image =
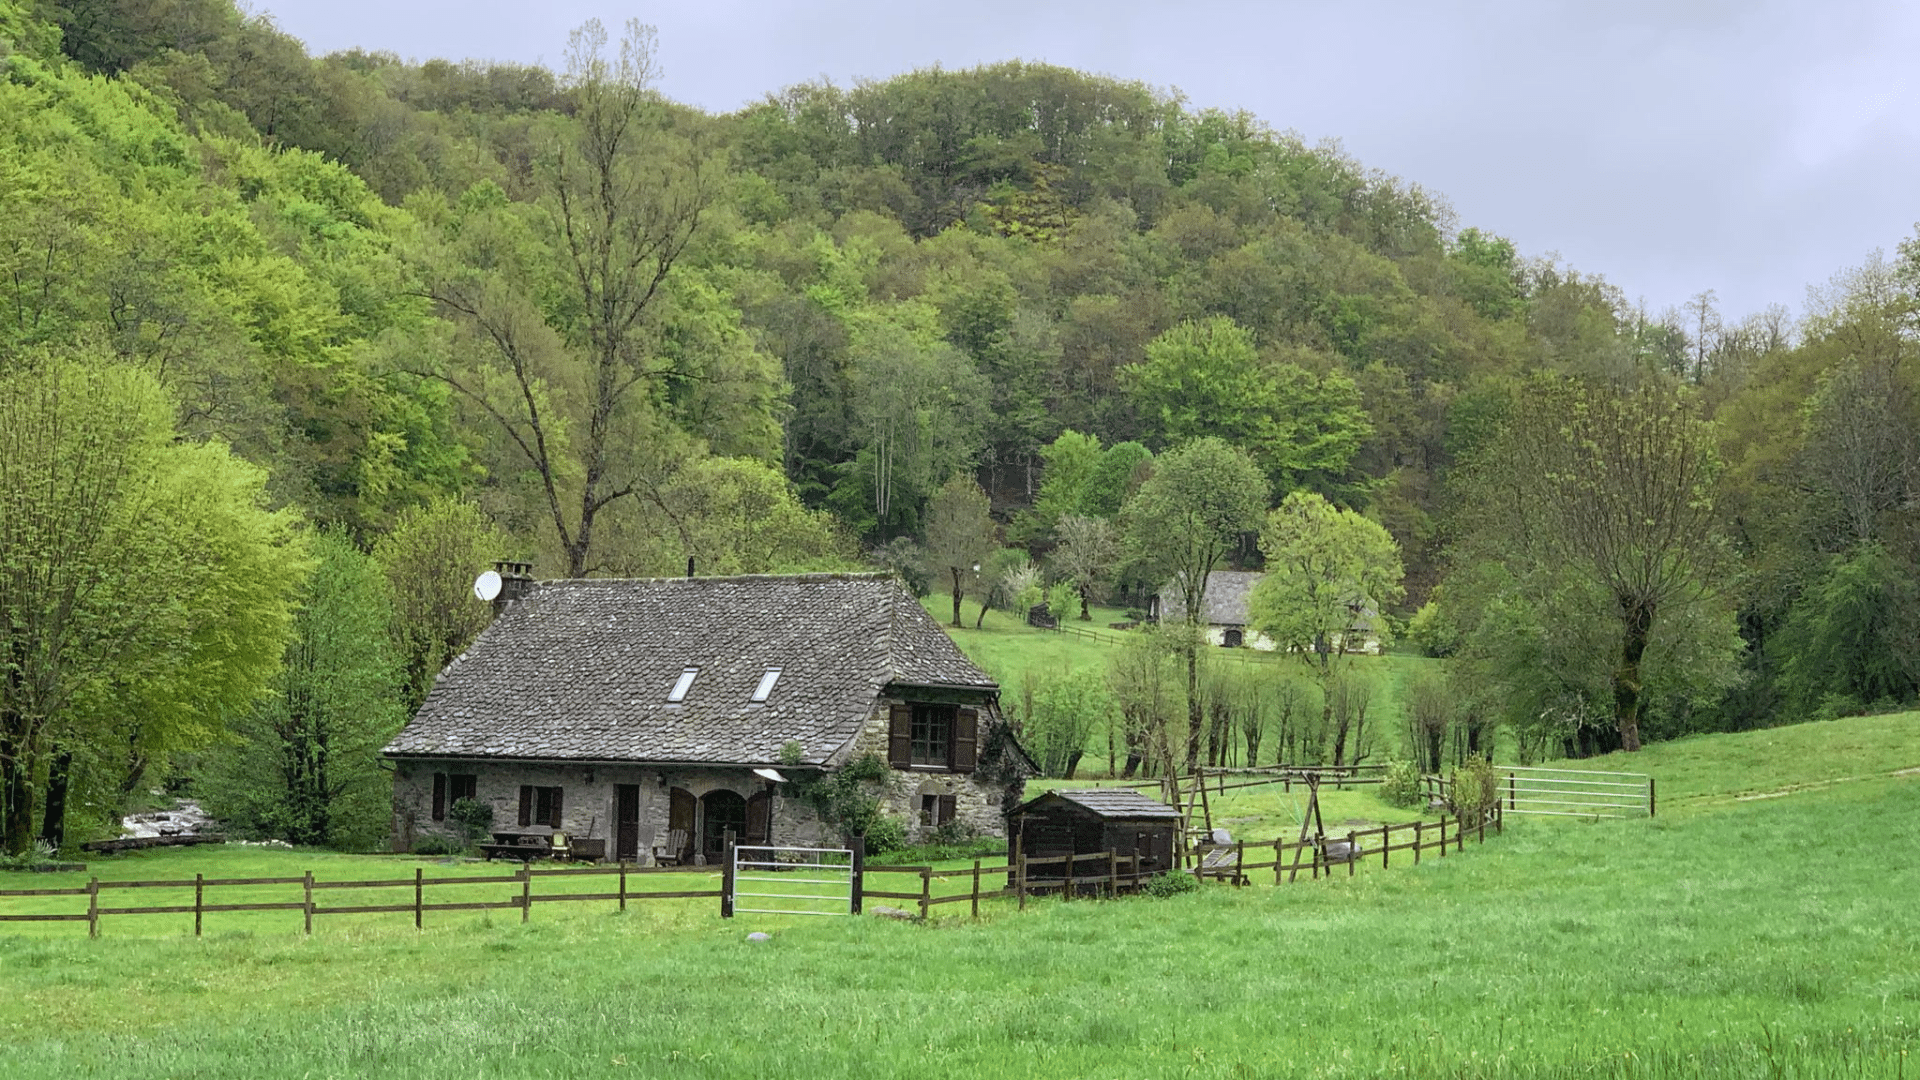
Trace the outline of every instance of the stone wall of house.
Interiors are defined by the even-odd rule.
[[[940,768],[891,769],[882,796],[888,812],[906,821],[909,843],[923,843],[931,839],[934,829],[921,823],[921,797],[930,794],[949,794],[955,797],[955,818],[975,835],[1005,837],[1006,825],[1003,809],[1004,786],[986,782],[975,774],[951,772]],[[900,700],[882,698],[848,750],[846,762],[871,753],[883,760],[887,759],[891,707]],[[979,705],[978,745],[985,747],[990,727],[1004,721],[996,707]]]

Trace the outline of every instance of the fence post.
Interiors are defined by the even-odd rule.
[[[1507,808],[1510,809],[1514,808],[1516,804],[1516,784],[1515,773],[1510,771],[1508,779],[1508,793]]]
[[[1273,845],[1275,858],[1274,860],[1275,886],[1279,886],[1282,882],[1283,868],[1282,840],[1276,839]]]
[[[423,869],[416,866],[415,885],[415,905],[414,910],[416,930],[422,929],[423,897]]]
[[[313,892],[313,872],[309,870],[304,873],[303,880],[303,906],[304,932],[310,935],[312,931],[312,922],[314,913]]]
[[[919,901],[920,916],[923,921],[928,918],[931,896],[931,878],[932,872],[930,867],[920,867],[921,883],[921,893]]]
[[[1117,897],[1119,881],[1117,849],[1109,849],[1109,898]]]
[[[850,844],[851,852],[850,913],[856,915],[861,914],[863,909],[865,843],[864,834],[853,836]]]
[[[90,878],[88,887],[89,901],[88,917],[89,925],[89,937],[98,938],[98,898],[99,882],[97,876]]]
[[[1382,863],[1383,869],[1388,868],[1391,843],[1391,825],[1383,825],[1380,830],[1382,841]]]
[[[619,874],[618,879],[619,883],[618,892],[618,910],[624,912],[626,908],[627,865],[623,859],[618,862]]]
[[[1024,910],[1026,903],[1026,879],[1027,875],[1026,862],[1023,850],[1016,844],[1015,858],[1016,862],[1015,873],[1015,887],[1018,910]]]
[[[721,916],[725,918],[732,918],[734,913],[735,867],[735,843],[732,829],[725,830],[723,843],[724,859],[722,875]]]
[[[203,896],[204,878],[202,873],[196,873],[195,882],[194,925],[194,935],[199,938],[202,932]]]
[[[1243,871],[1245,842],[1240,840],[1236,845],[1235,879],[1234,883],[1236,888],[1242,887],[1245,880]]]
[[[980,884],[980,874],[981,860],[977,857],[973,860],[972,877],[971,910],[972,917],[977,919],[979,914]]]
[[[531,865],[529,861],[523,863],[520,873],[520,877],[522,886],[520,902],[523,924],[528,923],[530,916],[530,901]]]
[[[1648,776],[1648,802],[1649,818],[1655,817],[1656,801],[1656,789],[1655,780],[1652,776]]]
[[[1421,849],[1423,829],[1423,822],[1417,819],[1413,824],[1415,836],[1413,848],[1415,865],[1418,865],[1421,858]]]
[[[1354,831],[1350,830],[1347,837],[1348,841],[1347,861],[1349,868],[1349,876],[1353,878],[1359,859],[1359,852],[1357,846],[1357,835]]]

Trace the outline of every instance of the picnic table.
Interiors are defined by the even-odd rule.
[[[523,862],[529,862],[536,858],[545,858],[551,854],[550,830],[521,832],[507,831],[497,831],[493,833],[494,843],[480,844],[479,847],[485,859],[490,861],[497,856],[517,859]]]

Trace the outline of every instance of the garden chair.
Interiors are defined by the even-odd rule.
[[[554,831],[549,838],[550,857],[556,861],[571,861],[573,853],[569,837],[566,833],[559,831]]]
[[[674,829],[669,831],[666,842],[653,848],[654,865],[680,865],[682,857],[687,845],[688,833],[686,829]]]

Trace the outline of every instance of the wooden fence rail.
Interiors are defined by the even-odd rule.
[[[412,913],[419,929],[427,912],[517,910],[526,923],[535,904],[614,901],[622,911],[629,902],[675,899],[721,899],[723,888],[629,889],[629,878],[665,874],[715,876],[710,867],[648,867],[619,865],[560,869],[521,868],[508,877],[428,877],[417,867],[412,877],[322,881],[309,872],[298,877],[210,878],[106,882],[95,877],[81,887],[0,890],[0,901],[11,898],[86,897],[85,911],[0,913],[0,922],[86,922],[90,936],[99,937],[103,916],[192,914],[194,935],[201,935],[206,914],[252,911],[301,912],[303,932],[311,934],[315,916]],[[1113,896],[1137,889],[1151,877],[1136,856],[1112,851],[1031,857],[1017,851],[1004,862],[944,870],[928,866],[866,866],[858,884],[861,897],[912,901],[923,919],[937,906],[966,903],[977,917],[981,901],[1012,897],[1023,910],[1029,896],[1056,894],[1068,900],[1084,895]],[[1254,871],[1272,870],[1275,886],[1297,880],[1304,870],[1310,879],[1333,875],[1342,863],[1350,876],[1375,856],[1385,869],[1396,852],[1411,852],[1414,864],[1427,852],[1462,851],[1469,835],[1483,841],[1488,827],[1502,831],[1503,814],[1497,809],[1476,823],[1451,818],[1386,825],[1329,838],[1327,843],[1281,840],[1213,846],[1196,869],[1171,871],[1245,887]],[[192,903],[102,904],[102,893],[139,889],[193,890]],[[535,893],[538,878],[617,877],[614,891]],[[298,898],[251,899],[247,902],[209,902],[209,890],[242,887],[296,887]],[[411,889],[411,896],[399,902],[326,904],[317,901],[339,890]],[[432,899],[451,887],[494,891],[491,899]],[[872,875],[913,878],[913,889],[876,887]],[[948,886],[958,877],[965,888],[935,896],[935,882]]]

